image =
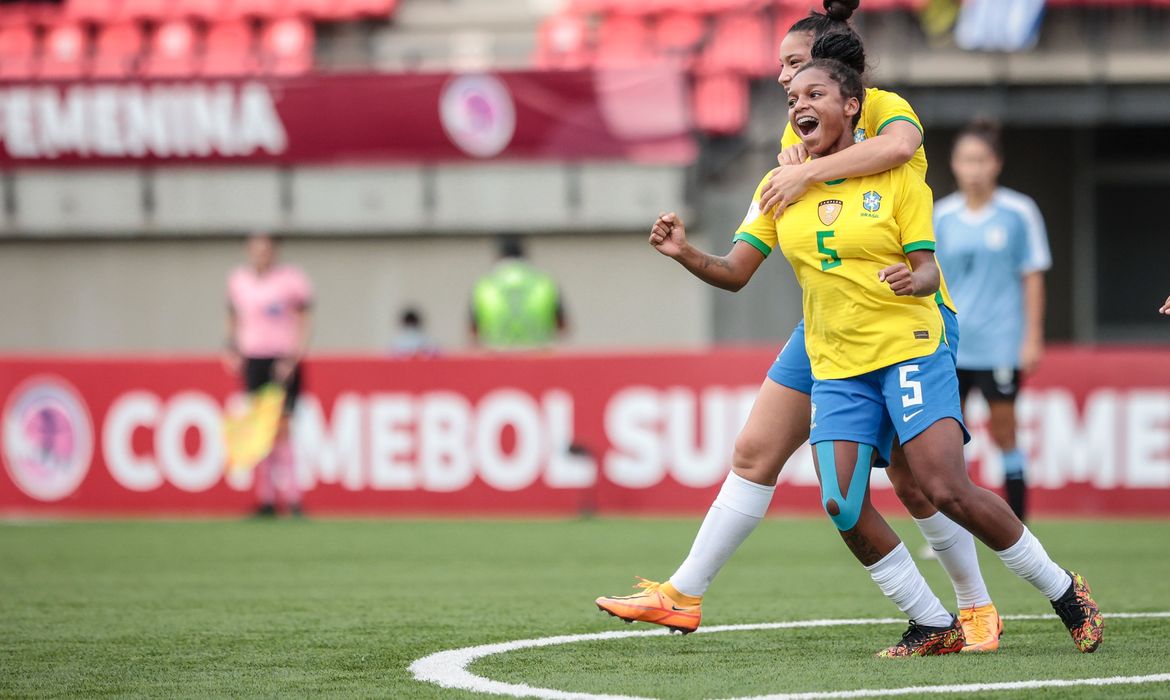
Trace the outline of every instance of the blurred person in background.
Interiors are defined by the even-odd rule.
[[[310,310],[312,301],[311,284],[304,272],[296,266],[277,263],[277,239],[268,232],[257,232],[248,237],[246,246],[248,262],[232,271],[227,284],[228,301],[227,334],[224,365],[228,372],[241,377],[246,390],[251,394],[271,383],[280,384],[286,392],[283,412],[271,454],[256,466],[254,473],[258,515],[267,516],[275,515],[278,489],[291,515],[302,515],[301,493],[297,479],[290,437],[290,421],[302,384],[302,361],[307,351],[311,332]]]
[[[961,312],[959,316],[961,343],[957,361],[961,399],[977,388],[990,405],[989,434],[1002,455],[1007,501],[1021,521],[1026,515],[1026,457],[1018,445],[1015,406],[1022,378],[1035,369],[1044,351],[1045,273],[1052,265],[1044,220],[1033,198],[997,184],[1003,165],[1003,153],[998,125],[988,120],[975,120],[960,132],[953,147],[951,165],[959,191],[937,201],[935,212],[935,228],[938,245],[937,253]]]
[[[500,237],[498,245],[498,259],[492,270],[478,280],[474,288],[471,303],[471,332],[477,344],[486,349],[499,351],[540,349],[549,347],[566,333],[567,326],[562,296],[555,282],[550,276],[534,267],[527,261],[521,240],[515,236],[509,235]]]
[[[399,318],[397,333],[391,343],[389,350],[391,355],[401,357],[434,356],[438,354],[438,346],[427,334],[424,327],[424,321],[420,311],[412,305],[404,309]]]

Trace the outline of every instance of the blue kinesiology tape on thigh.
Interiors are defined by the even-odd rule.
[[[840,531],[847,531],[853,528],[859,519],[867,487],[874,450],[870,445],[859,444],[857,459],[848,489],[848,498],[843,497],[838,484],[835,457],[834,441],[819,442],[815,445],[821,476],[822,505]],[[839,510],[836,515],[829,513],[828,507],[829,501],[835,501]]]

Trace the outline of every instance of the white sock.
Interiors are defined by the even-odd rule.
[[[716,575],[736,550],[747,538],[763,518],[770,504],[775,488],[754,483],[730,472],[702,524],[687,557],[669,581],[680,593],[693,596],[703,595]]]
[[[1071,583],[1071,576],[1049,557],[1041,543],[1025,527],[1022,536],[1015,544],[1004,550],[996,553],[1010,570],[1033,585],[1052,601],[1058,600],[1067,590]]]
[[[878,562],[870,566],[865,567],[884,594],[910,619],[921,625],[931,627],[945,627],[952,624],[952,615],[944,607],[929,587],[903,543],[899,543],[897,547]]]
[[[982,607],[992,602],[981,573],[973,535],[940,512],[936,512],[932,517],[914,520],[952,582],[959,608]]]

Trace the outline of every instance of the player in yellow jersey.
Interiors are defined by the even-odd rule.
[[[769,229],[752,222],[748,227],[764,236],[758,242],[781,247],[802,286],[807,345],[814,376],[811,436],[826,511],[843,533],[856,527],[866,501],[870,466],[880,465],[891,425],[903,445],[909,468],[929,501],[995,551],[1008,568],[1046,594],[1082,652],[1094,652],[1102,639],[1103,619],[1083,577],[1057,566],[1002,499],[970,482],[961,450],[965,439],[954,359],[947,347],[940,307],[934,300],[941,279],[934,255],[931,191],[908,165],[875,175],[817,184],[789,206],[779,223]],[[789,117],[812,158],[827,156],[849,147],[865,95],[859,75],[849,67],[832,60],[816,60],[799,69],[789,88]],[[912,619],[900,643],[879,654],[889,656],[947,652],[958,631],[957,621],[943,626],[937,607],[921,605],[925,584],[914,600],[891,593],[882,580],[921,577],[908,555],[896,562],[897,550],[873,567],[886,569],[875,581]]]
[[[696,630],[701,618],[701,597],[715,576],[765,515],[783,465],[808,438],[812,379],[802,321],[795,329],[762,384],[747,422],[736,441],[731,471],[703,523],[685,561],[664,584],[640,580],[641,593],[630,596],[604,596],[597,599],[598,607],[624,619],[651,622],[686,632]],[[969,652],[996,650],[1002,625],[982,577],[972,536],[943,515],[927,500],[906,468],[899,450],[895,449],[889,474],[897,492],[941,561],[953,584]],[[907,163],[922,175],[926,166],[920,122],[907,102],[894,93],[870,89],[855,135],[865,138],[846,151],[809,162],[825,180],[876,173]],[[860,72],[865,68],[864,46],[846,22],[858,2],[825,1],[826,14],[812,13],[794,24],[781,42],[779,83],[786,88],[799,67],[812,59],[812,54],[840,58]],[[871,565],[900,543],[880,518],[863,518],[851,546],[862,562]],[[749,262],[738,282],[720,285],[731,289],[746,283],[763,257]],[[785,157],[793,157],[792,144],[801,144],[790,125],[784,132]],[[864,536],[864,524],[871,522],[881,525],[873,542]],[[770,188],[779,174],[796,171],[779,168],[768,175]],[[731,254],[750,258],[751,253],[736,245]],[[799,163],[808,157],[805,152],[796,154]],[[752,205],[760,211],[759,196]]]

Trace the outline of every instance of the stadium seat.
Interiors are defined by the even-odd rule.
[[[153,77],[183,77],[192,75],[196,72],[197,58],[197,33],[190,23],[180,20],[171,20],[160,25],[155,31],[150,43],[150,53],[146,56],[141,72],[145,75]]]
[[[265,19],[282,15],[280,8],[284,5],[281,0],[227,0],[222,19],[230,20],[250,18],[255,19]]]
[[[193,19],[208,22],[216,21],[223,17],[226,12],[227,0],[172,0],[170,10],[170,17],[177,18]]]
[[[703,16],[688,12],[670,12],[659,17],[654,26],[654,39],[658,52],[667,57],[681,59],[688,68],[693,61],[695,51],[704,38],[707,31],[706,22]]]
[[[135,72],[145,44],[143,32],[137,23],[121,23],[101,26],[98,32],[90,72],[94,78],[118,78],[128,76]]]
[[[752,77],[764,77],[774,72],[776,63],[775,50],[773,46],[770,28],[760,13],[723,15],[717,18],[714,31],[696,64],[696,71],[703,73],[719,73],[732,72]]]
[[[342,0],[345,7],[344,14],[361,18],[370,18],[385,19],[391,17],[397,9],[398,0]]]
[[[312,25],[305,20],[293,18],[274,20],[263,28],[261,36],[261,68],[266,73],[278,75],[293,75],[308,72],[313,66],[314,35]]]
[[[748,82],[743,77],[729,73],[720,73],[697,76],[693,96],[694,117],[696,126],[705,133],[717,135],[728,135],[740,132],[748,122],[749,108]]]
[[[561,14],[548,17],[538,28],[536,53],[534,59],[536,67],[547,70],[564,69],[570,70],[583,68],[590,64],[592,57],[592,51],[589,40],[589,28],[587,22],[581,16],[570,14]]]
[[[160,21],[170,16],[170,0],[123,0],[116,16],[118,20]]]
[[[656,61],[657,57],[653,49],[653,39],[646,22],[641,16],[611,15],[606,17],[598,32],[597,54],[595,65],[604,68],[626,68],[649,64]]]
[[[731,13],[754,12],[762,10],[770,5],[775,4],[773,0],[696,0],[693,4],[694,11],[708,14],[717,15]],[[820,2],[815,4],[819,6]]]
[[[285,0],[281,4],[281,16],[288,16],[297,15],[317,21],[336,21],[344,18],[342,0]]]
[[[200,72],[204,75],[215,76],[238,76],[255,74],[259,69],[259,63],[256,51],[255,36],[249,23],[244,20],[213,25],[208,29],[204,44],[205,50]]]
[[[32,26],[26,25],[0,26],[0,79],[14,79],[18,80],[32,78],[34,73],[37,44],[36,34]]]
[[[87,72],[89,55],[89,38],[86,32],[79,24],[70,23],[52,27],[45,35],[42,46],[42,53],[38,73],[39,77],[51,79],[77,79]]]
[[[103,23],[109,21],[118,14],[120,0],[68,0],[64,6],[64,17],[70,20],[92,23]]]

